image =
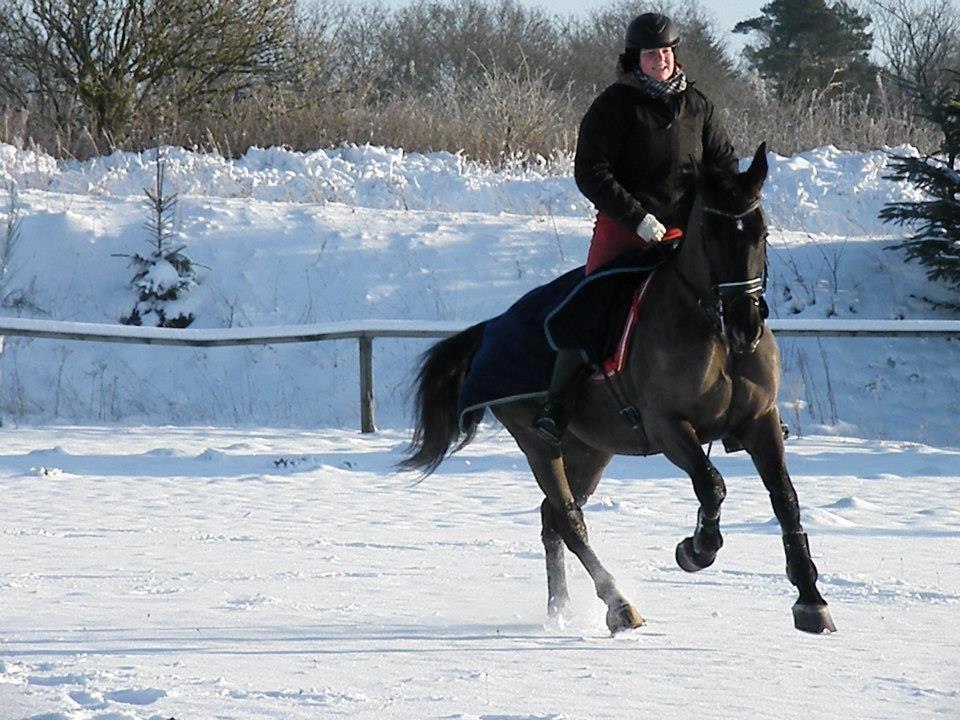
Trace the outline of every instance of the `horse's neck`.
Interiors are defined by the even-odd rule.
[[[702,297],[707,297],[711,291],[711,285],[710,272],[703,244],[701,216],[702,216],[702,204],[698,197],[691,212],[685,236],[676,258],[676,268]]]

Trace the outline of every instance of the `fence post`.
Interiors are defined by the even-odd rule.
[[[0,427],[3,427],[3,375],[2,368],[5,340],[5,336],[0,335]]]
[[[374,407],[373,374],[373,337],[368,335],[360,335],[358,339],[359,343],[359,363],[361,407],[361,433],[376,433]]]

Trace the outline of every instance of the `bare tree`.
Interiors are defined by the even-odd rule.
[[[940,0],[865,0],[873,14],[875,45],[895,79],[927,95],[934,94],[946,84],[948,70],[960,68],[960,7],[953,3]]]
[[[254,146],[283,145],[301,150],[365,141],[419,151],[447,149],[497,164],[535,155],[556,156],[573,151],[579,120],[598,93],[613,82],[627,24],[639,13],[658,9],[676,20],[684,37],[677,54],[690,78],[715,102],[739,152],[752,153],[761,138],[780,152],[791,152],[828,143],[859,150],[909,142],[921,148],[939,138],[904,99],[903,84],[886,81],[870,88],[871,94],[809,92],[789,98],[772,97],[743,76],[729,56],[721,31],[701,0],[614,0],[583,15],[558,15],[511,0],[404,0],[394,7],[375,0],[0,0],[0,139],[15,143],[33,142],[54,155],[85,156],[115,147],[140,150],[161,141],[234,155]],[[956,7],[934,0],[869,0],[878,39],[886,31],[890,75],[911,78],[912,68],[957,68]],[[924,45],[921,29],[951,31]],[[915,34],[906,39],[891,33],[903,25]],[[920,14],[928,25],[920,25],[907,11]]]
[[[540,9],[523,7],[517,0],[421,0],[395,10],[390,23],[383,28],[379,43],[382,58],[389,64],[391,83],[405,91],[428,92],[445,82],[471,82],[483,77],[486,68],[495,63],[502,71],[524,72],[531,67],[537,70],[548,67],[555,57],[556,37],[550,16]]]
[[[25,107],[37,107],[52,114],[55,123],[64,128],[85,125],[99,138],[114,140],[125,135],[136,112],[155,112],[163,108],[180,116],[205,105],[213,98],[244,90],[263,74],[275,70],[281,58],[294,0],[0,0],[0,90]]]

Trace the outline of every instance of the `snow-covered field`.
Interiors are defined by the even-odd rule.
[[[761,484],[742,453],[715,460],[727,479],[723,548],[716,565],[693,577],[675,567],[673,545],[692,530],[696,505],[689,480],[661,458],[616,458],[585,513],[595,548],[649,625],[610,639],[586,573],[570,561],[575,607],[563,623],[548,623],[536,485],[507,434],[493,426],[423,483],[391,472],[409,436],[408,387],[423,341],[378,340],[375,351],[379,434],[359,435],[356,349],[351,342],[207,350],[7,338],[2,353],[0,485],[0,720],[159,720],[357,717],[541,720],[548,718],[960,718],[960,626],[960,476],[956,435],[960,388],[960,342],[953,340],[781,340],[786,368],[780,410],[793,429],[787,457],[838,634],[815,638],[794,631],[778,530]],[[584,261],[591,215],[563,163],[492,172],[449,154],[418,156],[376,147],[304,153],[259,149],[236,161],[173,150],[168,173],[179,195],[177,228],[190,256],[206,268],[187,304],[200,328],[277,325],[358,319],[475,320],[497,314],[523,292]],[[922,299],[948,297],[887,247],[897,236],[875,218],[884,201],[914,197],[912,189],[883,179],[886,155],[821,149],[791,158],[773,156],[764,202],[772,229],[768,297],[775,318],[943,318]],[[0,279],[4,315],[113,323],[133,305],[124,255],[145,249],[143,188],[151,184],[151,158],[125,154],[70,164],[0,145],[0,231],[7,224],[10,183],[17,185],[20,238]]]
[[[814,437],[789,442],[789,458],[825,594],[840,632],[833,636],[806,636],[792,627],[793,589],[784,576],[779,534],[762,486],[743,457],[717,458],[730,490],[724,516],[726,543],[715,566],[692,577],[673,562],[673,545],[693,528],[696,504],[688,481],[663,459],[616,459],[586,513],[595,547],[646,619],[647,627],[611,639],[587,575],[571,561],[574,611],[563,624],[547,624],[545,579],[539,533],[539,492],[507,435],[490,432],[419,486],[389,472],[407,438],[391,431],[364,438],[352,431],[242,431],[217,428],[63,428],[6,430],[0,468],[5,510],[0,547],[0,717],[57,720],[126,720],[212,718],[719,718],[956,718],[960,712],[960,627],[956,622],[960,592],[960,482],[957,453],[915,444]]]

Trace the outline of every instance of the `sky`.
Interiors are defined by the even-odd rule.
[[[760,14],[760,8],[767,0],[701,0],[701,5],[709,11],[716,19],[720,28],[727,33],[725,39],[732,52],[738,52],[748,39],[745,35],[734,35],[731,31],[737,22]],[[518,0],[521,4],[533,7],[541,7],[552,13],[563,14],[574,14],[585,13],[591,10],[609,6],[613,0]],[[388,6],[398,7],[408,4],[410,0],[384,0]]]

